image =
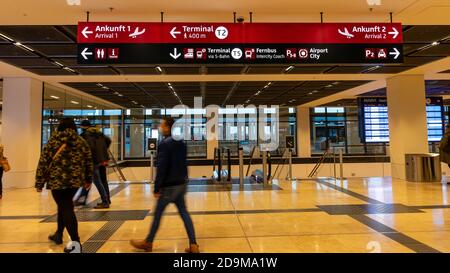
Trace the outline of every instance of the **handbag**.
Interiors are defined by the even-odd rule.
[[[1,167],[3,168],[4,172],[7,172],[11,170],[11,167],[8,160],[6,159],[8,158],[3,158],[0,162]]]
[[[47,177],[49,175],[52,165],[55,160],[62,152],[65,148],[66,147],[66,143],[62,144],[58,149],[57,152],[53,155],[52,160],[49,164],[49,165],[44,173],[44,177]]]

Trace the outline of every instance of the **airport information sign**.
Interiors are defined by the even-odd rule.
[[[78,27],[78,63],[83,64],[245,64],[283,64],[348,63],[403,63],[402,41],[403,41],[401,24],[397,23],[132,23],[110,22],[79,22]]]
[[[364,97],[358,99],[359,109],[359,124],[360,126],[359,131],[362,142],[389,142],[388,108],[386,97]],[[426,100],[427,127],[428,131],[428,141],[433,142],[440,141],[443,135],[445,122],[444,117],[443,97],[427,97]]]

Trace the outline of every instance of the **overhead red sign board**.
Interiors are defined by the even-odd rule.
[[[403,40],[401,23],[395,23],[157,23],[99,22],[78,22],[78,44],[99,44],[103,43],[126,44],[226,44],[232,43],[259,44],[366,44],[400,44]]]

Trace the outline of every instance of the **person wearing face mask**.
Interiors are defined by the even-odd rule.
[[[189,253],[199,253],[199,248],[196,239],[193,223],[185,203],[185,197],[187,190],[188,177],[187,158],[187,151],[186,144],[181,140],[177,140],[173,139],[171,133],[174,119],[170,117],[166,117],[161,120],[160,130],[164,137],[158,146],[157,159],[157,170],[154,188],[154,196],[157,200],[153,221],[148,236],[143,240],[131,240],[130,243],[133,247],[149,252],[153,251],[153,242],[161,220],[164,210],[170,203],[174,203],[177,207],[180,215],[184,223],[189,239],[189,245],[185,251]]]

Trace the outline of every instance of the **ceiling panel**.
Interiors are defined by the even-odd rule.
[[[289,66],[287,65],[285,66],[250,66],[247,72],[247,74],[280,74],[284,72],[284,70]]]
[[[17,41],[24,43],[63,43],[65,42],[70,43],[74,42],[71,39],[58,30],[53,26],[43,26],[29,25],[27,26],[0,26],[0,33],[4,34],[9,37]]]
[[[163,67],[164,72],[167,74],[199,74],[199,66],[191,67],[187,66],[184,66],[180,67]]]
[[[240,74],[244,67],[245,66],[226,66],[222,67],[212,66],[207,66],[207,74]]]
[[[12,44],[0,44],[0,58],[22,57],[28,57],[33,56],[35,57],[38,56],[30,52]]]
[[[422,26],[413,26],[403,33],[403,37],[405,44],[406,42],[411,43],[415,42],[424,43],[429,43],[440,40],[446,37],[450,36],[450,25],[439,25],[435,26],[431,25],[424,25]]]
[[[156,75],[160,74],[153,66],[145,67],[123,67],[115,66],[116,69],[122,73],[120,74],[125,74],[143,75]]]
[[[440,57],[431,57],[413,56],[406,56],[408,57],[404,57],[404,63],[402,63],[406,66],[417,66],[426,64],[440,59]]]
[[[49,57],[72,57],[76,58],[77,54],[77,48],[76,44],[29,44],[26,46],[28,46],[40,52]]]
[[[327,70],[331,68],[333,66],[295,66],[294,69],[290,70],[289,73],[290,74],[312,74],[323,73]]]
[[[407,70],[410,69],[415,68],[412,66],[380,66],[379,68],[374,70],[368,71],[366,73],[374,74],[379,73],[383,74],[396,73],[402,72]]]
[[[30,71],[30,72],[42,75],[74,75],[74,74],[68,71],[58,68],[53,69],[49,68],[27,68],[26,70]]]
[[[360,73],[367,69],[369,67],[365,66],[336,66],[326,72],[326,74],[347,74]]]
[[[4,62],[20,67],[48,67],[57,68],[58,66],[44,58],[12,58],[8,59],[3,59]]]
[[[414,56],[449,56],[450,54],[450,43],[444,43],[424,49],[412,54]]]
[[[107,67],[100,68],[98,67],[91,68],[87,67],[79,67],[74,69],[82,75],[117,75],[117,73],[113,70]]]

